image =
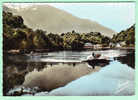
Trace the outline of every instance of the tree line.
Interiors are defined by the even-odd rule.
[[[115,43],[123,42],[126,44],[124,45],[130,47],[128,46],[133,47],[135,46],[135,24],[133,25],[129,28],[125,30],[123,30],[117,34],[115,35],[113,35],[112,42]]]

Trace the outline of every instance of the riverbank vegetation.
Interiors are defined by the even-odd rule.
[[[134,25],[129,28],[126,30],[114,35],[113,38],[108,37],[99,32],[80,33],[75,32],[75,30],[71,30],[71,32],[55,34],[53,33],[48,33],[45,31],[41,29],[38,29],[34,30],[26,26],[22,17],[21,16],[13,15],[12,13],[3,11],[3,47],[4,51],[5,51],[13,49],[19,50],[18,49],[32,50],[35,49],[44,49],[48,51],[63,50],[83,50],[84,48],[85,43],[90,43],[94,45],[99,44],[103,46],[104,47],[110,47],[111,42],[112,43],[115,44],[119,43],[124,42],[124,45],[122,46],[129,46],[134,47],[135,41],[135,27]]]

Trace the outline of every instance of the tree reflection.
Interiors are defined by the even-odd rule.
[[[132,68],[135,69],[135,52],[134,51],[130,53],[129,53],[124,56],[119,57],[115,58],[115,59],[119,61],[123,64],[126,64]]]

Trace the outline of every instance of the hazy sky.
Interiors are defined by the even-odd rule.
[[[63,10],[68,12],[74,15],[75,16],[82,18],[90,19],[91,20],[96,21],[101,24],[114,30],[117,32],[121,32],[120,31],[130,27],[131,25],[135,24],[135,4],[134,2],[130,2],[126,3],[122,2],[124,3],[46,3],[44,4],[50,5]],[[27,7],[29,5],[33,5],[29,3],[16,3],[16,5],[14,5],[14,7],[22,5],[22,7]],[[9,2],[8,6],[10,4]]]

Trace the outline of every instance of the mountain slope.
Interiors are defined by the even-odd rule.
[[[56,33],[62,33],[69,32],[73,30],[80,33],[87,32],[100,32],[105,35],[111,37],[115,32],[112,30],[97,23],[97,22],[86,19],[81,19],[75,16],[71,15],[71,14],[59,9],[55,8],[51,6],[45,5],[35,5],[24,8],[21,8],[17,10],[10,8],[14,14],[16,14],[22,16],[24,20],[24,23],[28,26],[34,29],[38,29],[39,28],[45,30],[49,33],[49,32]]]

